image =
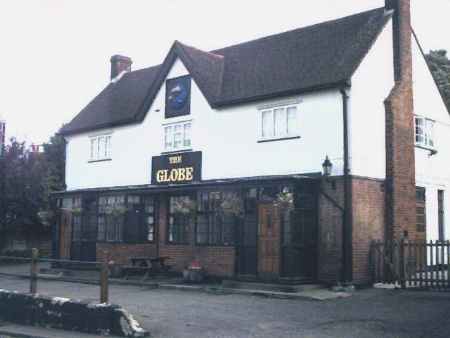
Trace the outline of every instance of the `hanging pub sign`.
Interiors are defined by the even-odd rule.
[[[201,181],[202,155],[202,151],[190,152],[170,154],[152,157],[152,179],[151,177],[152,184],[158,185],[179,184],[195,182]]]
[[[178,116],[189,115],[190,113],[191,80],[190,76],[184,76],[176,78],[168,79],[166,82],[166,91],[165,114],[165,118],[177,117]]]

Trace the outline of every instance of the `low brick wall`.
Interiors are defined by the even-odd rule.
[[[104,304],[86,303],[69,299],[19,293],[0,289],[0,320],[4,320],[9,322],[26,325],[56,328],[65,330],[104,335],[113,335],[127,337],[147,337],[149,333],[142,329],[138,323],[122,308],[116,305]]]

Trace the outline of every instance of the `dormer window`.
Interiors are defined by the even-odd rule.
[[[90,137],[90,152],[89,161],[93,162],[98,161],[111,160],[111,156],[112,152],[111,150],[112,146],[111,142],[112,136],[109,134],[105,135],[101,135],[95,136]]]
[[[434,133],[434,121],[430,119],[416,115],[415,120],[415,142],[416,146],[434,149],[435,148]]]

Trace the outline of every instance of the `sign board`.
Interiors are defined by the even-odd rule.
[[[166,80],[166,89],[165,112],[165,118],[168,118],[186,115],[190,114],[191,85],[191,80],[190,76],[184,76],[176,78]]]
[[[179,184],[183,184],[201,181],[202,159],[202,152],[198,151],[199,152],[190,152],[170,154],[152,157],[152,175],[151,180],[152,184],[159,185]]]

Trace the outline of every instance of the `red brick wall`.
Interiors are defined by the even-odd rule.
[[[108,256],[108,260],[120,264],[129,264],[129,257],[150,256],[156,256],[156,244],[135,244],[113,243],[97,243],[96,248],[97,261],[103,261],[106,255]]]
[[[159,234],[159,256],[167,256],[171,258],[169,264],[174,265],[174,271],[180,272],[195,259],[199,261],[205,268],[208,274],[219,276],[233,276],[235,269],[235,251],[234,247],[211,246],[179,245],[171,244],[166,243],[167,229],[167,195],[160,195]],[[189,239],[189,243],[193,243],[194,239],[194,226],[192,223]]]
[[[370,244],[372,240],[379,240],[384,239],[385,221],[385,202],[384,181],[353,177],[352,180],[353,202],[353,230],[352,234],[353,256],[353,284],[367,284],[370,282],[369,257]]]
[[[353,283],[358,284],[367,284],[369,280],[369,252],[371,240],[384,238],[385,212],[384,181],[352,176],[353,203],[352,210],[353,216],[352,245]],[[337,205],[344,207],[344,181],[342,177],[322,181],[321,188],[322,192],[319,197],[319,206],[318,277],[318,281],[334,284],[341,280],[342,256],[343,211]],[[327,198],[325,194],[335,201],[335,204]],[[335,189],[331,182],[335,181]]]
[[[414,142],[415,133],[414,128],[414,113],[412,79],[411,25],[410,14],[410,0],[392,0],[393,3],[398,2],[398,10],[394,17],[394,49],[399,52],[395,53],[396,83],[385,103],[386,113],[386,232],[387,238],[401,238],[404,231],[408,231],[410,239],[416,239],[415,221],[416,216],[415,209],[415,165]]]

